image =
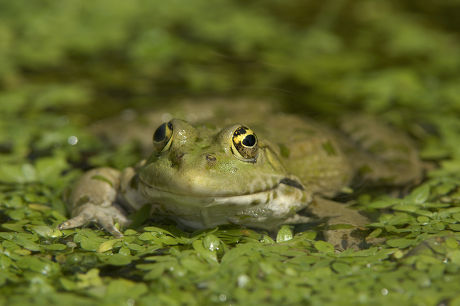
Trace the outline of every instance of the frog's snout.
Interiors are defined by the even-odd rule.
[[[175,168],[180,168],[184,166],[185,164],[189,163],[193,163],[188,156],[189,154],[179,150],[174,151],[176,152],[171,152],[169,158],[171,162],[171,166]],[[215,154],[213,153],[205,153],[207,154],[203,154],[198,158],[202,160],[197,163],[203,166],[214,166],[217,162],[217,158]],[[196,160],[195,163],[197,162]]]
[[[211,153],[207,153],[206,155],[205,153],[205,158],[207,162],[208,165],[210,166],[214,165],[217,161],[217,159],[215,155]]]

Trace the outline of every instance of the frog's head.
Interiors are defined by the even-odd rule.
[[[163,199],[171,199],[177,203],[190,201],[202,205],[217,203],[250,204],[260,204],[267,203],[275,198],[283,199],[294,194],[297,202],[303,187],[299,180],[287,173],[276,153],[263,139],[259,139],[255,133],[246,125],[236,124],[220,129],[214,127],[204,126],[195,127],[182,120],[174,119],[159,126],[153,136],[153,143],[154,151],[139,173],[140,180],[146,188],[150,198],[155,198],[157,194]]]

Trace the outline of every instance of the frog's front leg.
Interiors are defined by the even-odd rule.
[[[117,222],[122,226],[128,224],[128,220],[120,206],[116,202],[120,187],[121,174],[120,171],[110,168],[96,168],[85,173],[77,182],[70,196],[68,203],[72,218],[59,225],[59,229],[68,229],[78,227],[86,224],[90,222],[94,222],[100,225],[107,231],[118,238],[124,235],[115,227],[114,223]]]

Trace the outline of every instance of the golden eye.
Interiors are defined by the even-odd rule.
[[[244,126],[240,126],[234,131],[232,139],[232,150],[235,155],[246,161],[253,162],[256,160],[258,151],[258,141],[256,136],[254,132],[249,128]]]
[[[173,132],[173,126],[171,122],[167,122],[169,123],[164,123],[159,126],[154,133],[153,137],[153,141],[154,149],[158,152],[162,152],[168,150],[171,145]]]

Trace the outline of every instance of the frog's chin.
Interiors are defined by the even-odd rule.
[[[225,195],[216,195],[212,194],[208,195],[185,195],[163,190],[150,185],[144,185],[142,192],[154,205],[158,205],[169,210],[183,211],[185,207],[202,209],[217,206],[225,207],[231,210],[231,207],[240,207],[248,208],[248,207],[269,209],[275,211],[283,212],[287,209],[292,209],[307,201],[308,194],[300,183],[296,180],[288,178],[283,178],[279,183],[270,188],[265,190],[247,194]]]
[[[150,187],[144,190],[144,195],[148,197],[154,207],[157,214],[162,215],[174,220],[188,228],[196,229],[209,228],[224,224],[232,223],[267,229],[281,223],[309,204],[311,201],[311,195],[302,189],[286,184],[280,183],[273,188],[255,193],[249,194],[229,196],[203,196],[197,197],[180,195],[155,189]]]
[[[166,190],[163,188],[147,183],[141,179],[140,181],[142,185],[141,189],[146,198],[153,200],[158,199],[168,202],[174,202],[181,203],[185,205],[194,206],[205,207],[209,205],[230,204],[239,205],[252,205],[267,204],[276,200],[279,196],[283,197],[290,196],[304,190],[304,188],[295,177],[281,177],[276,183],[269,186],[262,190],[256,190],[227,193],[219,192],[211,192],[209,193],[203,192],[203,188],[198,188],[199,192],[195,192],[193,189],[181,192]]]
[[[187,194],[168,191],[149,185],[148,187],[146,184],[142,190],[143,193],[149,200],[159,204],[168,205],[177,205],[194,207],[198,207],[202,208],[222,204],[247,205],[253,204],[256,205],[259,203],[267,203],[273,195],[273,191],[277,186],[269,189],[254,193],[248,194],[222,195],[200,193],[199,195],[191,193]]]

